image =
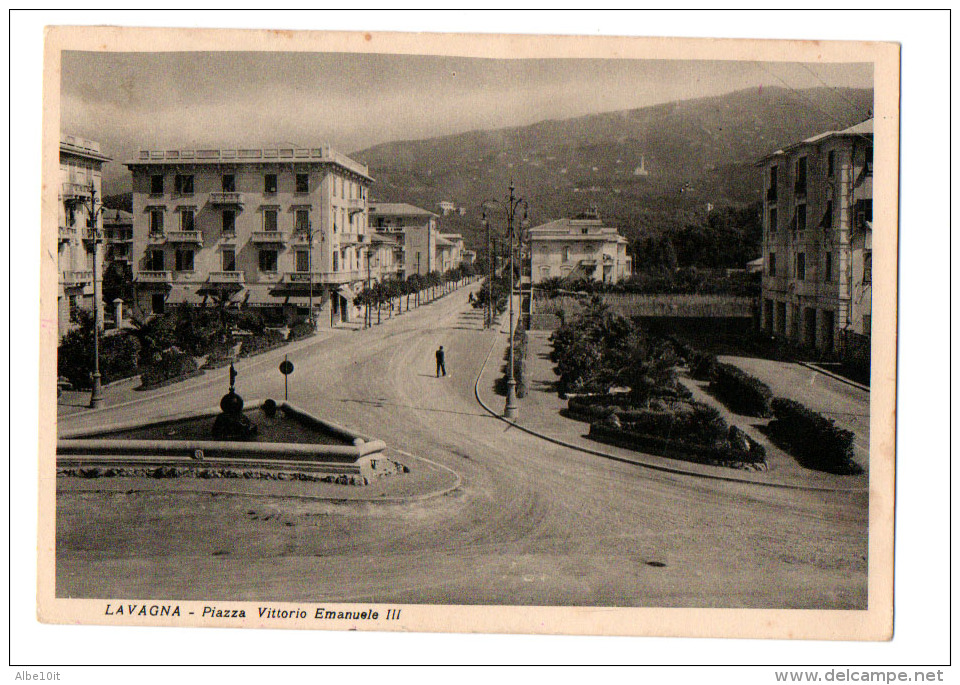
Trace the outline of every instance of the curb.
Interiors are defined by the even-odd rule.
[[[808,362],[798,361],[797,364],[804,367],[815,371],[851,386],[855,387],[861,390],[870,393],[870,387],[839,375]]]
[[[488,406],[482,399],[479,392],[479,386],[483,372],[497,343],[495,339],[482,365],[475,383],[475,396],[479,404],[489,413],[505,423],[531,435],[555,444],[589,454],[602,457],[610,460],[633,465],[664,473],[763,487],[786,490],[814,492],[855,493],[869,493],[869,489],[838,488],[784,484],[747,480],[729,476],[697,473],[673,467],[652,464],[573,444],[536,431],[503,417]]]

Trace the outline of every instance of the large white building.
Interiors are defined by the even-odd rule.
[[[617,228],[605,226],[596,212],[586,212],[575,218],[555,220],[530,229],[530,263],[532,281],[536,284],[555,277],[573,280],[585,279],[611,283],[621,281],[632,274],[632,259],[627,253],[627,240],[619,234]]]
[[[760,161],[764,189],[763,220],[764,270],[762,290],[762,327],[769,333],[829,354],[837,350],[845,333],[869,338],[871,325],[873,119],[847,129],[822,133],[784,148]]]
[[[131,259],[139,309],[144,313],[159,313],[172,303],[221,297],[250,306],[270,307],[289,321],[309,315],[309,305],[330,313],[316,318],[322,323],[348,320],[357,313],[351,302],[368,277],[366,260],[370,249],[367,215],[367,190],[371,182],[367,167],[324,145],[306,148],[288,147],[141,150],[137,158],[126,163],[133,175],[133,242]]]
[[[72,313],[81,308],[92,312],[94,305],[99,306],[102,320],[103,302],[94,303],[94,271],[102,280],[103,269],[102,256],[104,251],[99,251],[100,262],[94,270],[95,248],[93,239],[102,227],[102,217],[95,207],[99,207],[101,199],[102,165],[112,160],[101,152],[99,143],[70,135],[62,135],[60,141],[60,181],[58,197],[58,329],[61,336],[70,328]]]

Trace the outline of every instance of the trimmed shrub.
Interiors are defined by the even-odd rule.
[[[717,410],[698,402],[664,404],[662,408],[622,410],[616,413],[623,428],[637,433],[708,446],[719,443],[727,438],[729,428]]]
[[[696,379],[712,381],[716,373],[718,362],[714,355],[696,350],[691,348],[690,355],[686,358],[689,365],[691,376]]]
[[[255,355],[275,349],[283,345],[286,341],[285,336],[278,331],[271,329],[264,329],[261,334],[252,336],[243,340],[240,355],[241,358]]]
[[[158,360],[142,371],[141,378],[142,388],[152,388],[171,381],[189,377],[197,374],[198,368],[195,359],[190,355],[175,348],[170,348],[160,354]]]
[[[287,340],[291,341],[303,339],[315,334],[316,330],[313,324],[308,321],[303,321],[295,323],[291,326],[288,333]]]
[[[771,403],[775,418],[767,427],[774,439],[786,445],[800,463],[810,468],[845,475],[862,473],[863,469],[853,461],[855,435],[851,431],[840,428],[831,420],[797,402],[783,398],[777,398]]]
[[[74,389],[84,389],[92,387],[93,355],[93,335],[92,320],[83,319],[80,327],[65,335],[58,348],[58,376],[66,378]],[[102,335],[100,339],[99,362],[102,384],[137,375],[140,361],[141,344],[134,335],[125,332],[108,336]]]
[[[727,364],[718,364],[710,387],[725,404],[733,410],[744,415],[763,417],[771,415],[771,402],[773,398],[773,393],[767,385],[733,365]]]

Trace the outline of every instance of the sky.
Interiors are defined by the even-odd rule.
[[[456,57],[330,53],[234,52],[122,53],[64,52],[61,79],[61,131],[100,141],[104,152],[120,162],[134,157],[140,148],[187,147],[248,147],[281,143],[309,146],[321,141],[347,153],[392,140],[425,138],[477,129],[493,129],[625,109],[758,87],[872,87],[872,65],[847,65],[705,61],[563,59],[500,60]],[[105,193],[127,190],[126,167],[110,163],[105,172]]]

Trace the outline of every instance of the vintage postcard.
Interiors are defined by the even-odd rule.
[[[892,637],[899,145],[899,46],[879,43],[61,27],[49,27],[45,42],[42,237],[40,498],[38,616],[43,622],[140,626],[884,640]]]

